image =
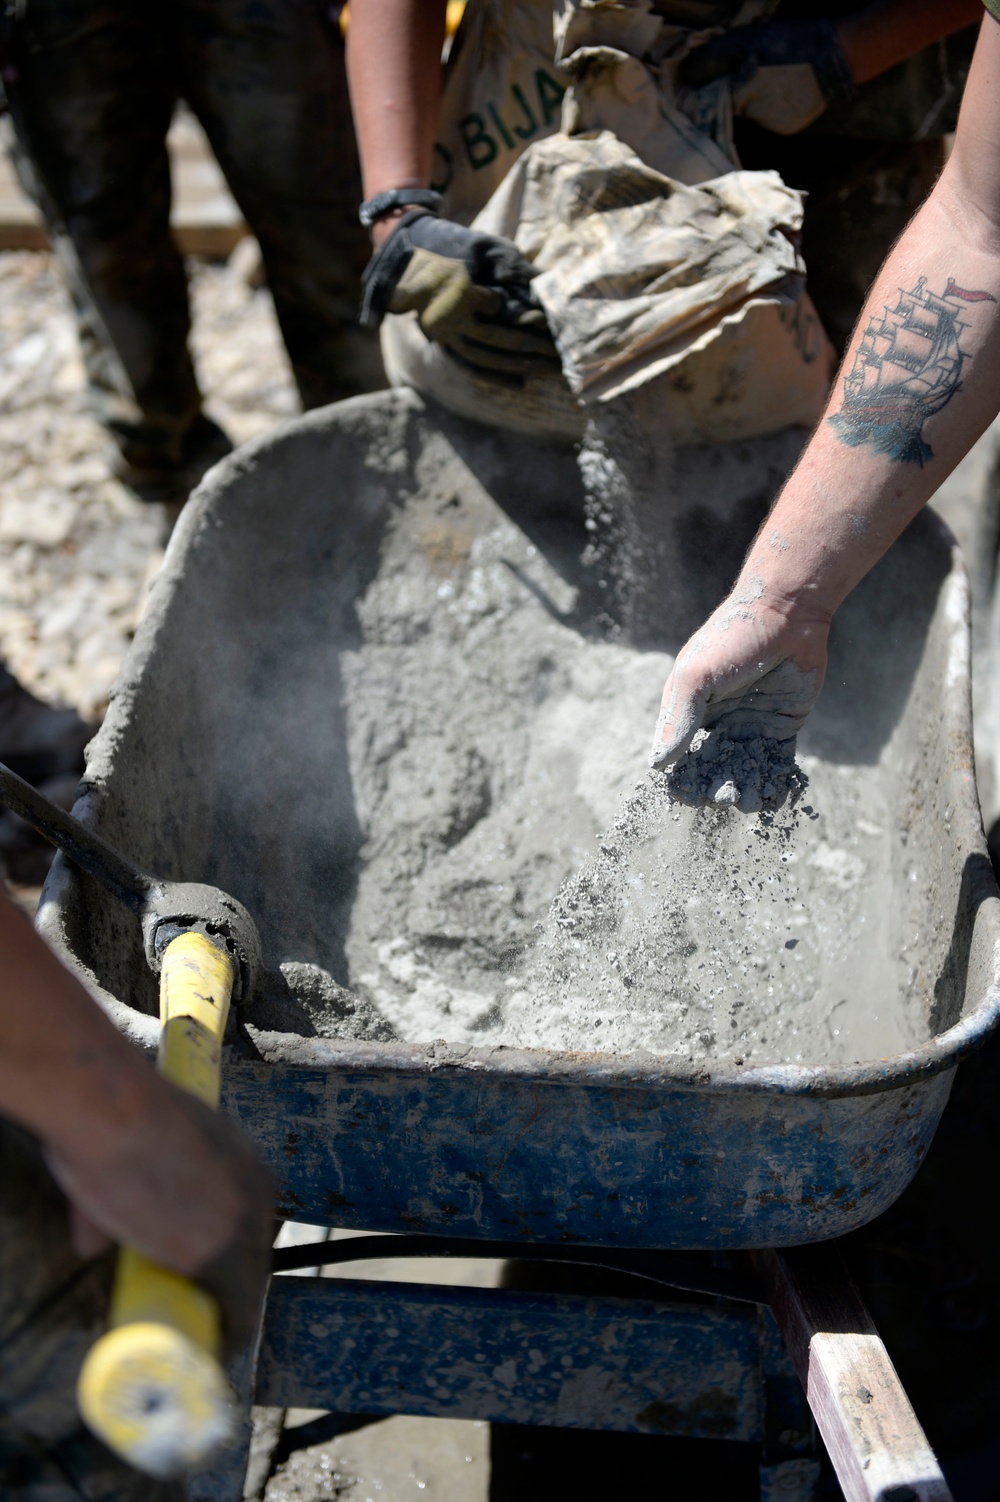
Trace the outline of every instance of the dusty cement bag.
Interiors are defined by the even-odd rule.
[[[747,438],[818,420],[832,374],[833,352],[804,288],[804,268],[790,238],[801,227],[801,198],[774,173],[732,172],[693,187],[656,173],[608,131],[587,138],[553,137],[526,152],[475,223],[512,239],[542,271],[534,284],[560,351],[564,376],[536,375],[520,389],[501,386],[463,370],[421,333],[415,313],[385,320],[382,348],[392,384],[407,384],[469,418],[525,432],[575,439],[582,433],[587,407],[656,380],[660,392],[663,430],[677,442],[709,442]]]
[[[670,21],[670,0],[661,0],[655,13],[647,0],[469,0],[446,66],[436,135],[432,186],[446,196],[449,216],[465,225],[472,222],[527,147],[561,130],[561,101],[571,78],[564,61],[584,47],[610,46],[637,59],[647,60],[655,72],[671,79],[681,57],[707,33]],[[726,84],[691,94],[684,104],[693,121],[709,134],[721,129],[731,155],[731,112]],[[746,24],[772,11],[777,0],[744,0],[731,24]],[[673,7],[681,21],[690,7],[682,2]]]
[[[555,59],[552,0],[469,0],[449,57],[445,73],[436,137],[432,186],[446,196],[449,217],[466,225],[474,219],[528,145],[560,130],[561,102],[569,79]]]
[[[745,437],[816,420],[828,387],[832,353],[804,287],[804,268],[792,240],[801,227],[802,200],[775,172],[733,172],[690,187],[661,175],[608,132],[584,140],[556,137],[523,159],[480,218],[484,226],[513,238],[541,271],[534,284],[559,347],[564,375],[573,393],[587,403],[610,398],[663,376],[665,421],[679,433],[710,439]]]
[[[804,267],[792,243],[801,226],[802,200],[774,174],[733,171],[728,93],[717,85],[682,97],[673,87],[675,64],[696,34],[663,24],[647,7],[565,4],[557,18],[558,56],[567,84],[559,132],[526,144],[473,222],[477,227],[511,238],[542,271],[535,284],[561,353],[563,376],[545,372],[512,389],[466,372],[422,335],[415,313],[386,319],[382,349],[391,383],[411,386],[465,416],[515,430],[564,438],[580,437],[589,405],[655,380],[662,391],[663,429],[678,442],[706,442],[744,438],[816,421],[832,374],[833,352],[804,288]],[[608,34],[646,51],[643,58],[604,43]],[[542,27],[534,31],[536,50],[542,47]],[[601,45],[575,45],[597,37]]]

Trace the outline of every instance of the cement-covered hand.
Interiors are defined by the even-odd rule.
[[[385,313],[417,312],[424,335],[442,346],[452,358],[478,374],[517,385],[539,364],[560,364],[544,313],[530,289],[535,270],[511,241],[464,227],[428,212],[412,211],[404,215],[374,255],[363,277],[362,323],[377,327]]]
[[[898,241],[872,287],[827,408],[750,550],[734,591],[680,652],[666,687],[651,760],[658,768],[676,759],[697,729],[731,717],[732,728],[753,727],[763,736],[792,736],[808,715],[823,684],[829,624],[834,614],[997,416],[1000,393],[1000,141],[1000,20],[983,18],[951,156],[926,202]],[[936,386],[908,374],[905,382],[879,343],[889,308],[906,310],[901,331],[923,330],[924,307],[933,308],[939,335],[920,370],[932,370]],[[944,348],[957,349],[960,359],[937,354]]]
[[[694,89],[727,77],[731,80],[735,112],[778,134],[793,134],[805,128],[830,105],[850,97],[854,90],[854,82],[833,21],[827,17],[756,24],[733,28],[691,52],[682,62],[679,75],[681,83]]]
[[[650,766],[659,770],[675,761],[688,747],[697,730],[721,724],[735,740],[755,736],[784,740],[796,735],[817,700],[825,672],[829,617],[811,617],[766,602],[760,580],[743,581],[681,650],[665,686],[650,758]]]

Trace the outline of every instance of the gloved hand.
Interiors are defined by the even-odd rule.
[[[785,610],[757,599],[753,590],[738,586],[680,651],[664,689],[649,764],[655,769],[665,768],[686,751],[696,730],[720,724],[734,740],[756,736],[785,740],[797,734],[819,695],[826,669],[829,617],[812,615],[799,609]]]
[[[678,78],[684,86],[695,89],[724,78],[731,79],[735,112],[774,132],[785,135],[797,133],[818,118],[828,106],[851,97],[856,87],[833,20],[826,18],[760,23],[734,28],[693,50],[680,64]]]
[[[385,313],[416,311],[425,337],[441,345],[452,358],[479,375],[511,385],[522,385],[526,376],[542,364],[562,368],[543,311],[529,288],[536,271],[512,242],[465,227],[419,209],[404,214],[389,237],[375,253],[364,274],[361,322],[365,327],[378,327]]]

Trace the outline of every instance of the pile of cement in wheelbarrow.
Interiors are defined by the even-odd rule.
[[[644,771],[662,686],[675,652],[728,590],[752,535],[802,445],[802,433],[667,454],[596,431],[580,455],[472,426],[397,391],[338,405],[250,445],[215,471],[181,520],[105,723],[89,757],[83,812],[150,870],[227,889],[252,911],[261,933],[267,980],[240,1011],[254,1033],[656,1055],[741,1069],[752,1064],[848,1062],[899,1053],[947,1030],[962,1012],[973,907],[967,888],[981,858],[971,770],[965,580],[941,523],[925,514],[842,607],[834,624],[827,684],[797,748],[728,742],[718,730],[670,780]],[[41,913],[55,942],[73,955],[122,1020],[156,1011],[156,990],[128,913],[57,868]]]
[[[523,532],[503,520],[485,533],[462,532],[458,497],[442,499],[438,534],[426,524],[418,547],[391,547],[357,607],[364,642],[344,660],[351,770],[365,837],[345,944],[350,982],[404,1038],[669,1055],[747,1063],[812,1060],[841,1061],[893,1054],[918,1040],[919,1020],[901,1006],[900,961],[887,932],[894,863],[881,768],[865,764],[863,724],[894,665],[890,641],[869,643],[875,666],[866,680],[852,683],[853,721],[840,726],[844,763],[774,742],[734,743],[717,730],[672,777],[642,773],[644,757],[670,655],[647,644],[665,637],[678,644],[719,597],[677,546],[679,529],[699,530],[710,551],[746,500],[771,492],[802,438],[793,434],[736,447],[683,471],[648,443],[623,446],[621,420],[592,432],[583,452],[591,618],[581,631],[580,600]]]

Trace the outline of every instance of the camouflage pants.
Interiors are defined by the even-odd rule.
[[[169,232],[170,178],[165,138],[177,100],[184,99],[200,120],[245,218],[260,242],[275,308],[304,406],[316,406],[384,384],[376,342],[356,326],[359,278],[370,251],[357,217],[360,185],[340,36],[326,0],[82,0],[25,0],[8,25],[5,83],[16,131],[18,170],[45,217],[73,293],[91,388],[103,418],[121,442],[173,447],[199,416],[200,397],[188,348],[189,316],[184,267]]]
[[[150,1481],[119,1462],[82,1425],[75,1408],[75,1380],[85,1354],[104,1327],[113,1259],[81,1262],[69,1242],[65,1200],[49,1174],[36,1144],[25,1134],[0,1119],[0,1498],[29,1502],[182,1502],[183,1487]]]

